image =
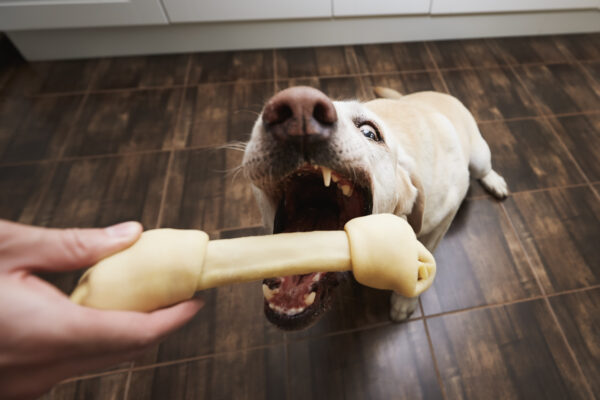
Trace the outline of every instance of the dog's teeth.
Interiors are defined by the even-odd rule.
[[[274,295],[278,293],[279,292],[279,288],[272,290],[265,284],[262,285],[263,294],[266,300],[268,301],[272,299]]]
[[[332,177],[331,178],[334,183],[337,183],[340,179],[340,178],[336,173],[332,173]]]
[[[332,176],[332,170],[326,167],[321,167],[321,169],[323,177],[323,181],[325,186],[329,188],[331,180]]]
[[[351,185],[347,184],[342,184],[341,187],[342,193],[343,191],[344,196],[349,197],[351,196],[353,192],[353,188]]]
[[[316,295],[316,292],[311,292],[310,294],[306,295],[305,294],[304,301],[307,306],[313,305]]]

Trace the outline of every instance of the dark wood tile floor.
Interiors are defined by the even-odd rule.
[[[55,387],[46,399],[355,399],[453,399],[464,398],[589,399],[600,394],[600,262],[600,34],[580,35],[227,52],[36,63],[24,63],[5,40],[0,43],[0,218],[46,226],[101,226],[130,219],[141,220],[146,227],[201,228],[217,239],[266,233],[250,188],[236,169],[243,155],[233,145],[245,141],[264,102],[277,90],[300,84],[315,86],[334,98],[372,99],[372,86],[389,86],[404,93],[432,89],[456,95],[473,111],[492,150],[495,167],[506,177],[513,194],[503,203],[492,199],[475,183],[445,239],[436,252],[440,275],[408,323],[393,324],[387,319],[389,293],[366,288],[349,279],[341,284],[328,315],[305,332],[286,333],[273,328],[262,315],[262,295],[259,282],[204,291],[206,307],[185,327],[133,362],[68,380]],[[81,272],[43,276],[65,291],[70,291]]]

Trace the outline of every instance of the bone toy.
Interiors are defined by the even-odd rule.
[[[403,219],[391,214],[377,214],[354,219],[345,224],[344,231],[300,232],[210,241],[206,233],[196,230],[157,229],[144,232],[138,241],[128,248],[102,260],[88,270],[81,278],[70,299],[81,305],[102,309],[149,311],[168,306],[192,297],[196,291],[223,285],[275,277],[325,271],[352,271],[357,281],[372,288],[393,290],[406,297],[415,297],[431,286],[436,272],[435,260],[431,254],[417,239],[410,225]]]

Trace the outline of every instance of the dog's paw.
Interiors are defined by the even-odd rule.
[[[480,180],[485,189],[487,190],[496,197],[500,199],[505,198],[508,194],[508,187],[506,182],[503,177],[498,174],[493,170],[489,170],[491,171]]]
[[[407,319],[415,310],[418,304],[418,297],[410,298],[405,297],[393,292],[391,296],[390,303],[390,317],[392,321],[397,322],[401,322]]]

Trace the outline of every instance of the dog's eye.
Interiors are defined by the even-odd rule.
[[[372,125],[368,124],[363,124],[359,126],[359,128],[360,132],[366,137],[372,140],[376,141],[380,141],[382,140],[379,134],[379,133]]]

